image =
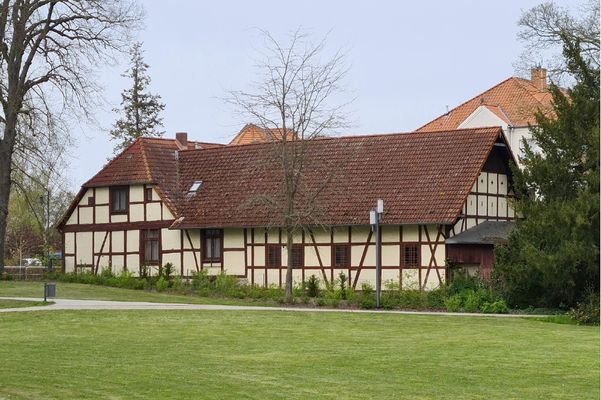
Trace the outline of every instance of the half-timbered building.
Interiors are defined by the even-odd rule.
[[[283,196],[280,169],[274,143],[223,146],[189,143],[181,134],[178,140],[139,138],[82,187],[59,226],[64,238],[65,272],[86,270],[95,273],[106,267],[118,272],[124,268],[136,274],[143,266],[156,267],[170,262],[183,277],[205,268],[212,274],[225,272],[257,285],[281,285],[285,282],[287,251],[293,251],[294,279],[298,284],[314,274],[324,282],[332,282],[343,271],[351,287],[360,289],[362,282],[375,282],[375,237],[369,226],[369,212],[379,198],[385,203],[381,232],[383,281],[392,280],[406,287],[426,289],[437,287],[447,279],[447,261],[451,238],[457,238],[484,222],[503,223],[514,219],[509,161],[512,157],[501,128],[483,128],[422,133],[355,136],[311,140],[306,143],[302,187],[298,202],[315,200],[315,212],[296,235],[291,249],[286,248],[281,216],[277,205]]]

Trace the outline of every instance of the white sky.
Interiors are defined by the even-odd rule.
[[[161,95],[167,109],[163,112],[165,137],[174,137],[176,131],[187,131],[191,140],[227,143],[246,122],[223,99],[229,90],[247,89],[255,77],[254,64],[263,42],[258,29],[266,30],[284,42],[290,32],[300,26],[318,40],[328,33],[328,50],[345,49],[350,69],[347,79],[348,99],[356,98],[350,109],[354,127],[348,134],[382,133],[411,131],[460,103],[516,73],[514,66],[524,46],[516,37],[518,20],[523,11],[539,4],[543,0],[470,1],[466,0],[375,1],[281,1],[262,0],[244,1],[141,0],[146,12],[145,29],[139,33],[139,40],[144,41],[145,59],[150,66],[151,91]],[[128,57],[124,56],[121,64],[103,69],[99,75],[109,105],[95,113],[101,127],[74,127],[73,134],[77,142],[71,153],[68,179],[73,191],[97,172],[111,154],[114,143],[110,141],[108,132],[118,115],[109,110],[119,106],[121,91],[131,83],[120,76],[127,67]]]

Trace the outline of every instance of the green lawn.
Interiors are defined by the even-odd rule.
[[[312,399],[316,398],[335,399],[599,399],[599,328],[553,324],[525,319],[305,312],[145,311],[46,311],[39,312],[0,314],[0,399]]]
[[[12,308],[27,307],[47,305],[53,303],[45,303],[42,301],[38,302],[34,301],[14,300],[10,300],[0,299],[0,309],[5,308]]]
[[[72,283],[56,282],[57,297],[67,299],[109,300],[118,301],[137,301],[171,303],[206,304],[245,305],[253,305],[278,306],[278,302],[271,300],[261,300],[218,298],[213,298],[182,295],[167,293],[160,293],[141,290],[122,289],[111,287]],[[43,297],[44,282],[10,281],[0,281],[0,297]]]

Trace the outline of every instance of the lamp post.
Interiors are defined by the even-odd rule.
[[[383,213],[384,209],[383,199],[378,199],[376,205],[374,209],[370,210],[370,223],[372,231],[375,233],[376,239],[376,308],[380,308],[381,280],[381,242],[380,227],[381,217]]]

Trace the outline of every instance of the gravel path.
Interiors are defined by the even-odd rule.
[[[94,300],[58,299],[50,299],[55,303],[47,306],[38,306],[0,309],[0,313],[9,312],[45,311],[64,310],[206,310],[241,311],[278,311],[301,312],[334,312],[357,313],[397,314],[416,315],[461,316],[481,317],[518,318],[529,317],[545,317],[541,315],[492,314],[413,311],[383,310],[332,309],[320,308],[286,307],[235,306],[229,305],[211,305],[168,303],[134,302]],[[43,301],[43,298],[0,297],[0,300],[18,300]]]

